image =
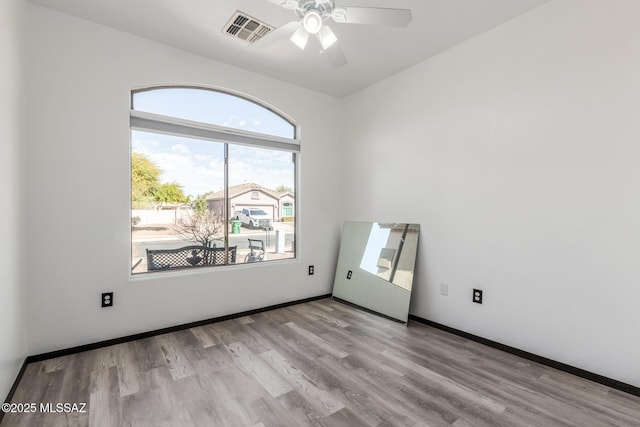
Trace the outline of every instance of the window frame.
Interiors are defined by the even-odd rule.
[[[224,201],[223,213],[225,220],[229,221],[232,215],[229,194],[229,167],[228,163],[229,155],[229,144],[278,150],[292,153],[296,204],[294,203],[293,215],[296,219],[294,226],[293,251],[294,257],[275,261],[285,262],[298,260],[299,224],[297,220],[299,213],[298,191],[299,187],[299,165],[301,149],[301,143],[299,138],[300,126],[290,117],[258,99],[232,90],[208,86],[188,85],[178,84],[176,85],[167,85],[147,86],[131,89],[130,93],[129,116],[129,132],[130,138],[129,155],[131,163],[132,132],[139,131],[213,141],[224,144]],[[191,89],[216,92],[221,94],[239,98],[257,105],[279,117],[292,126],[294,138],[287,138],[244,130],[137,110],[134,109],[134,96],[139,93],[164,89]],[[130,278],[147,278],[158,273],[178,274],[214,271],[218,268],[195,268],[191,269],[156,271],[148,271],[144,273],[134,273],[130,270]],[[228,259],[229,241],[229,232],[228,227],[224,227],[225,259]],[[227,264],[219,267],[230,267],[247,266],[246,262],[239,264]],[[131,214],[131,184],[129,190],[129,215]],[[132,250],[132,235],[130,234],[130,250]]]

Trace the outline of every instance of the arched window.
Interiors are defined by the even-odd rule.
[[[131,218],[132,274],[222,266],[231,264],[252,263],[295,258],[297,157],[299,150],[296,125],[282,114],[253,100],[226,92],[204,88],[174,86],[139,89],[131,93]]]

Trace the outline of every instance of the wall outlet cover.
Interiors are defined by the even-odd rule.
[[[441,284],[441,288],[440,292],[442,296],[448,296],[448,285],[446,284]]]
[[[478,289],[473,289],[473,302],[475,303],[482,304],[483,296],[483,291]]]
[[[105,292],[107,293],[102,293],[101,298],[101,307],[112,307],[113,305],[113,292]]]

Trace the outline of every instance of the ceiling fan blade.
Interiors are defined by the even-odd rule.
[[[284,8],[289,9],[296,10],[299,6],[298,1],[296,0],[266,0]]]
[[[334,42],[328,49],[324,50],[324,54],[326,55],[328,60],[330,64],[333,68],[338,68],[343,66],[347,64],[347,61],[341,48],[340,47],[338,42]]]
[[[350,23],[385,26],[398,27],[405,27],[411,22],[412,18],[411,10],[407,9],[378,8],[356,7],[345,7],[343,8],[335,8],[332,14],[333,20],[339,23]]]
[[[270,31],[268,34],[249,45],[250,47],[255,48],[263,48],[271,45],[276,42],[286,38],[290,38],[296,31],[300,27],[300,23],[297,21],[291,21],[274,30]]]

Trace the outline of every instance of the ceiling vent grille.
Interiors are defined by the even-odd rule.
[[[251,17],[245,13],[240,11],[236,11],[227,23],[223,29],[224,32],[233,37],[238,38],[249,43],[253,43],[274,29],[270,26]]]

